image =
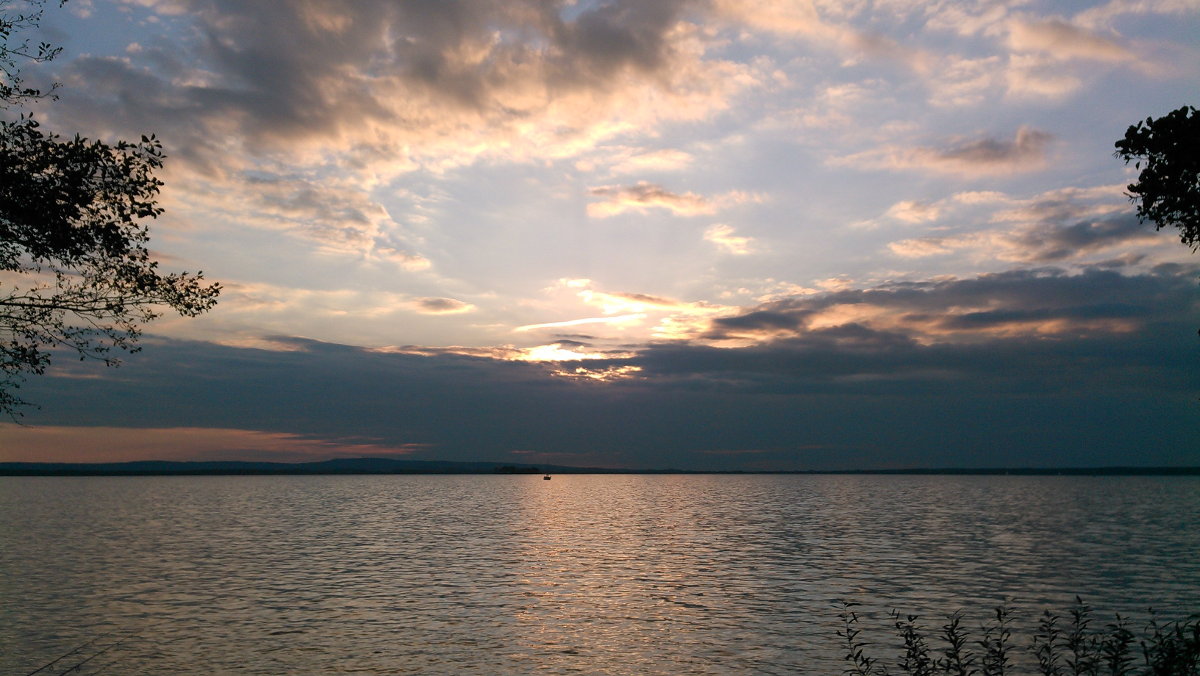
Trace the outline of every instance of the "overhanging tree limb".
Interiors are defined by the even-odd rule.
[[[1157,228],[1177,227],[1182,242],[1194,250],[1200,247],[1200,114],[1195,107],[1184,106],[1157,119],[1150,118],[1129,127],[1124,137],[1115,143],[1115,155],[1127,163],[1132,162],[1140,172],[1138,180],[1127,187],[1130,198],[1137,206],[1139,220],[1153,222]]]
[[[202,273],[162,273],[149,254],[147,222],[163,212],[157,201],[162,182],[154,176],[164,163],[161,143],[152,135],[134,143],[119,141],[111,144],[79,137],[67,138],[43,131],[30,115],[18,115],[16,119],[0,120],[0,412],[16,415],[25,402],[14,394],[27,375],[44,373],[56,350],[117,365],[113,350],[136,352],[142,326],[168,309],[192,317],[214,307],[220,286],[204,282]],[[8,43],[16,31],[36,26],[44,0],[25,1],[26,13],[11,14],[12,1],[0,0],[0,110],[45,93],[21,84],[17,59],[48,60],[59,52],[45,43],[31,51],[26,40],[13,48]]]

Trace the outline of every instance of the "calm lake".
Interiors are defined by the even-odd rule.
[[[347,476],[0,478],[0,674],[26,674],[89,641],[95,642],[42,673],[57,673],[106,648],[74,673],[480,673],[841,673],[837,600],[859,601],[874,639],[891,640],[886,610],[920,614],[933,629],[958,608],[975,628],[997,603],[1010,598],[1026,619],[1046,608],[1065,611],[1078,593],[1096,609],[1099,624],[1118,612],[1144,619],[1148,604],[1172,619],[1200,609],[1200,478],[709,475],[558,475],[546,482],[539,476]]]

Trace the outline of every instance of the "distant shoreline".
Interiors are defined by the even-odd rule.
[[[502,475],[559,474],[611,474],[748,475],[752,474],[793,475],[904,475],[1119,476],[1200,476],[1200,467],[1060,467],[856,469],[826,470],[704,470],[604,468],[483,462],[420,461],[378,458],[358,458],[316,462],[294,463],[218,461],[211,462],[138,461],[118,463],[48,463],[8,462],[0,463],[0,476],[257,476],[280,475]]]

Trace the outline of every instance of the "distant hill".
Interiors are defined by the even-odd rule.
[[[278,475],[355,474],[517,474],[581,472],[596,473],[613,471],[604,469],[506,463],[403,460],[384,458],[347,458],[315,462],[294,463],[227,461],[184,462],[170,461],[139,461],[116,463],[0,463],[0,475],[49,476],[121,475]]]
[[[116,463],[36,463],[10,462],[0,463],[0,476],[126,476],[149,475],[335,475],[358,474],[603,474],[686,474],[703,473],[726,474],[759,473],[792,474],[967,475],[986,475],[1165,476],[1200,476],[1200,467],[1112,467],[1090,468],[945,468],[776,472],[707,472],[670,469],[645,470],[522,464],[517,463],[404,460],[384,458],[349,458],[303,463],[220,461],[194,462],[159,461],[140,461]]]

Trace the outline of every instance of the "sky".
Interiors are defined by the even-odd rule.
[[[31,80],[62,82],[59,100],[36,106],[46,128],[109,140],[156,134],[167,152],[160,218],[151,227],[151,249],[167,271],[202,271],[225,288],[216,309],[200,318],[164,316],[147,327],[142,349],[116,370],[64,356],[19,391],[41,407],[0,428],[0,461],[99,461],[143,459],[296,461],[366,456],[640,468],[817,470],[851,468],[1200,465],[1200,259],[1171,232],[1140,223],[1124,190],[1137,172],[1113,157],[1113,144],[1131,123],[1200,102],[1200,1],[1112,0],[1097,2],[864,0],[432,1],[73,0],[47,10],[39,37],[65,48],[56,62],[25,72]]]

